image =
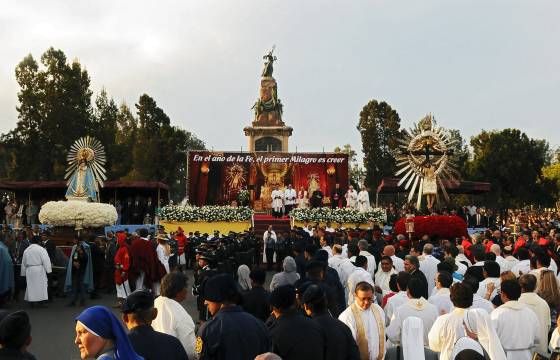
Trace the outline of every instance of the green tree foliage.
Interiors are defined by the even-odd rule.
[[[376,188],[384,177],[393,177],[396,169],[395,158],[395,153],[398,146],[398,139],[401,135],[400,130],[400,118],[398,114],[388,103],[373,100],[364,106],[360,114],[359,123],[357,127],[361,135],[362,141],[362,150],[364,154],[364,165],[366,172],[366,185],[372,188]]]
[[[473,150],[473,158],[469,165],[469,174],[471,179],[492,182],[492,191],[485,196],[489,204],[506,208],[520,206],[531,203],[543,203],[549,198],[541,184],[541,169],[550,161],[549,147],[547,141],[528,138],[526,134],[516,129],[505,129],[500,131],[483,131],[478,135],[472,138],[470,143]]]
[[[467,174],[467,169],[469,158],[469,150],[468,146],[466,142],[461,135],[459,130],[454,129],[450,129],[449,134],[450,138],[455,141],[452,146],[453,153],[452,160],[460,174],[463,180]]]
[[[104,146],[107,156],[107,179],[154,180],[166,182],[176,191],[171,193],[177,200],[184,196],[186,153],[189,149],[204,149],[204,143],[189,132],[172,126],[169,118],[149,95],[142,95],[136,107],[137,118],[124,103],[118,107],[104,89],[97,95],[93,106],[89,75],[77,60],[69,62],[62,51],[50,48],[41,56],[40,64],[29,54],[16,67],[16,79],[20,87],[18,94],[18,121],[15,129],[0,137],[0,177],[15,180],[63,180],[66,167],[66,155],[72,143],[82,136],[89,135],[99,139]]]
[[[163,110],[157,106],[155,100],[146,94],[143,94],[136,105],[138,120],[137,138],[132,150],[134,167],[128,178],[143,180],[157,180],[166,182],[176,191],[172,192],[184,194],[186,173],[186,158],[188,150],[204,149],[204,143],[198,139],[189,132],[170,125],[170,120]]]

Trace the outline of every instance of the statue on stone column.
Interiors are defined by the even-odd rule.
[[[265,61],[266,59],[262,73],[262,77],[272,77],[273,71],[273,62],[277,60],[276,56],[273,56],[273,52],[275,48],[274,44],[272,48],[263,58]]]

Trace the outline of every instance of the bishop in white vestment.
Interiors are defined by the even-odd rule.
[[[21,268],[21,276],[26,277],[27,286],[25,294],[24,300],[31,302],[48,301],[48,283],[47,274],[52,272],[51,262],[46,249],[35,243],[34,243],[27,247],[23,254]]]
[[[358,204],[357,202],[357,207],[360,212],[365,212],[369,210],[370,210],[370,203],[369,194],[365,187],[362,187],[362,189],[358,194],[357,198]]]
[[[353,187],[354,186],[350,185],[348,190],[346,194],[345,193],[346,202],[346,206],[353,209],[357,208],[358,195],[356,191]]]
[[[277,217],[281,217],[282,215],[282,211],[284,204],[284,192],[277,187],[272,191],[271,195],[272,201],[272,205],[271,205],[273,213],[273,216]]]

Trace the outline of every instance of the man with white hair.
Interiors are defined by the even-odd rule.
[[[519,260],[513,256],[513,250],[512,246],[509,246],[509,245],[504,247],[503,251],[504,255],[504,260],[502,265],[501,266],[501,272],[510,271],[519,263]]]
[[[499,264],[500,268],[500,272],[503,272],[505,259],[501,255],[501,250],[500,245],[496,244],[492,244],[490,248],[490,252],[494,253],[496,255],[496,259],[495,261]]]
[[[464,252],[464,248],[462,245],[458,245],[457,248],[457,249],[459,252],[457,256],[456,255],[456,260],[460,262],[465,264],[468,267],[472,266],[472,262],[466,257]]]
[[[335,244],[332,249],[332,252],[333,256],[328,259],[328,266],[336,270],[339,276],[339,278],[342,284],[345,284],[347,280],[347,277],[345,273],[342,268],[342,265],[345,260],[342,256],[342,246],[339,244]]]
[[[423,258],[420,262],[420,269],[424,274],[428,283],[428,294],[431,294],[435,286],[435,279],[437,272],[437,265],[441,261],[432,256],[433,250],[433,245],[430,243],[424,245],[423,250]]]
[[[390,245],[388,245],[384,247],[383,254],[384,256],[388,256],[392,258],[394,269],[398,272],[405,271],[404,266],[404,260],[400,258],[395,255],[395,250],[394,246]],[[397,235],[397,240],[399,240],[399,237],[402,237],[402,240],[404,240],[404,235]]]
[[[368,266],[367,270],[373,278],[375,276],[376,266],[376,260],[374,256],[369,252],[368,251],[369,244],[367,240],[361,239],[363,240],[359,240],[358,245],[360,251],[359,254],[366,257],[368,261]]]

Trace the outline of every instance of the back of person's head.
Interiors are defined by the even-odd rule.
[[[475,260],[478,261],[484,261],[486,256],[484,249],[476,248],[475,247],[472,251],[472,254]]]
[[[131,293],[122,303],[121,308],[121,312],[130,316],[134,318],[137,323],[146,324],[150,324],[155,317],[156,312],[154,310],[154,297],[151,292],[144,290],[139,289]]]
[[[296,297],[296,290],[294,286],[290,285],[284,285],[278,287],[273,290],[270,296],[270,305],[281,312],[287,311],[288,309],[292,308],[295,303]]]
[[[488,261],[495,261],[497,257],[495,253],[491,252],[487,253],[486,252],[485,260]]]
[[[28,314],[24,311],[18,311],[10,314],[4,313],[0,321],[0,342],[1,348],[5,348],[15,350],[20,350],[31,343],[31,323]]]
[[[408,281],[407,286],[407,290],[410,295],[411,298],[417,299],[421,297],[424,291],[424,284],[420,279],[416,278],[413,278]]]
[[[187,287],[187,277],[183,273],[179,272],[171,272],[163,277],[161,283],[161,287],[160,291],[161,295],[168,298],[175,299],[180,292]]]
[[[402,291],[406,291],[408,287],[408,284],[411,278],[411,275],[408,273],[404,271],[402,271],[397,274],[397,285],[401,292]]]
[[[357,256],[359,253],[359,249],[357,245],[353,243],[349,243],[347,248],[348,256],[348,257]]]
[[[145,228],[141,228],[136,231],[140,237],[145,238],[148,236],[148,230]]]
[[[472,306],[473,298],[473,291],[469,285],[461,283],[456,283],[451,286],[450,291],[450,298],[453,304],[457,308],[462,308],[466,309]]]
[[[261,285],[261,286],[265,284],[266,278],[266,272],[259,268],[255,268],[250,272],[249,277],[255,284]]]
[[[398,292],[399,291],[397,283],[398,275],[396,274],[392,274],[390,277],[389,283],[389,287],[391,291],[396,292]]]
[[[360,251],[367,251],[369,244],[367,240],[366,240],[363,239],[358,241],[358,247]]]
[[[310,255],[312,257],[314,256],[317,250],[317,248],[316,246],[312,244],[309,244],[305,246],[305,250],[304,251]]]
[[[518,300],[521,294],[521,288],[518,282],[514,280],[506,280],[501,283],[501,294],[504,294],[507,298],[509,301],[514,300],[512,301]]]
[[[431,255],[433,252],[433,245],[429,243],[427,244],[425,244],[423,248],[423,253],[429,255]]]
[[[453,282],[453,279],[452,274],[446,271],[439,271],[437,275],[437,280],[443,288],[450,288]]]
[[[523,274],[519,279],[519,284],[523,292],[530,293],[534,292],[536,290],[537,280],[536,276],[532,274]]]
[[[473,294],[477,293],[479,288],[479,282],[477,278],[476,277],[467,275],[468,276],[465,276],[462,282],[464,284],[468,285],[472,290]]]
[[[320,249],[315,253],[314,260],[324,263],[325,265],[328,264],[328,260],[329,256],[327,251],[325,250]]]
[[[449,262],[445,261],[442,261],[437,264],[437,271],[440,272],[444,272],[453,273],[453,268],[451,264]]]
[[[314,260],[309,262],[306,266],[306,272],[309,279],[320,279],[322,276],[323,271],[325,270],[325,266],[323,263],[319,261]]]
[[[520,261],[527,260],[531,257],[530,256],[528,249],[525,247],[520,247],[517,252],[518,258]]]
[[[342,246],[339,244],[335,244],[332,248],[333,254],[339,255],[342,254]]]
[[[542,250],[538,252],[537,251],[536,255],[538,263],[542,266],[548,268],[550,265],[551,260],[550,256],[543,251]]]
[[[500,268],[499,264],[495,261],[488,260],[484,262],[484,271],[486,272],[488,277],[497,278],[500,276]]]
[[[454,245],[448,245],[446,248],[446,252],[451,256],[454,258],[458,256],[459,252],[458,248]]]
[[[310,309],[313,314],[318,314],[326,312],[327,308],[327,303],[325,291],[318,285],[313,284],[308,286],[302,296],[302,302]]]

